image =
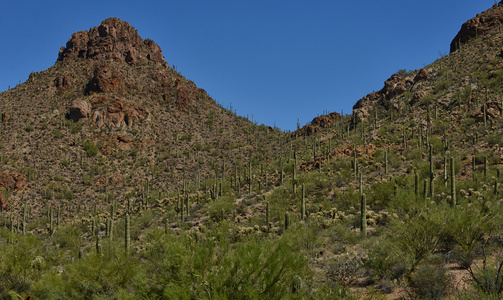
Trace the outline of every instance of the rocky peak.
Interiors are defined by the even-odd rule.
[[[123,61],[129,64],[134,64],[141,60],[148,60],[167,65],[162,54],[160,47],[153,41],[149,39],[143,40],[139,35],[136,29],[128,23],[117,18],[110,18],[103,21],[99,26],[91,28],[89,31],[81,31],[74,33],[67,43],[66,47],[62,47],[59,52],[58,61],[69,61],[78,58],[101,60],[114,60]]]
[[[461,45],[465,44],[470,41],[487,34],[492,30],[503,31],[503,1],[499,2],[501,3],[496,4],[491,8],[464,23],[458,33],[452,41],[450,45],[450,53],[457,51]]]

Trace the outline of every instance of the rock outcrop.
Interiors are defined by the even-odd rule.
[[[164,59],[161,49],[155,42],[149,39],[143,40],[139,35],[136,29],[128,23],[117,18],[110,18],[103,21],[99,26],[92,28],[88,31],[81,31],[74,33],[65,46],[61,48],[58,57],[58,61],[70,61],[76,58],[92,59],[100,61],[113,60],[123,61],[129,64],[134,64],[141,60],[148,60],[168,66]]]
[[[24,174],[20,173],[12,172],[8,173],[0,171],[0,190],[4,190],[10,192],[16,192],[22,190],[26,186],[27,182],[26,176]]]
[[[501,30],[502,25],[503,21],[503,0],[499,4],[495,5],[490,9],[480,14],[464,23],[461,28],[457,35],[455,36],[450,45],[450,54],[458,50],[464,44],[479,37],[486,35],[489,31],[494,30]]]
[[[486,118],[489,120],[490,119],[494,119],[500,116],[502,112],[502,107],[501,107],[499,102],[497,101],[488,101],[485,105],[486,114]],[[478,121],[483,121],[484,111],[484,105],[482,105],[478,110],[472,113],[470,117],[474,118]]]
[[[87,86],[86,91],[87,94],[96,93],[108,93],[106,92],[120,93],[122,86],[122,77],[119,71],[108,64],[100,64],[95,68],[93,77],[92,77]]]
[[[378,104],[382,106],[386,109],[391,109],[400,110],[400,103],[395,99],[406,91],[412,92],[414,96],[410,100],[411,104],[416,102],[426,95],[424,92],[418,89],[422,83],[430,78],[430,72],[424,68],[417,71],[414,77],[410,74],[401,75],[399,74],[394,74],[384,82],[384,86],[381,90],[366,95],[362,98],[353,106],[354,122],[357,123],[367,119],[370,115],[370,111]]]
[[[316,117],[311,121],[311,123],[305,126],[298,130],[298,134],[303,135],[305,134],[310,135],[319,132],[321,129],[326,128],[333,126],[334,126],[336,121],[341,119],[341,115],[339,113],[333,112],[329,114]]]
[[[27,183],[27,179],[25,175],[21,173],[13,172],[4,172],[0,171],[0,191],[15,192],[22,190],[26,187]],[[0,192],[0,206],[2,210],[8,210],[8,202],[6,197]]]
[[[73,102],[69,110],[67,117],[76,122],[91,122],[99,128],[106,126],[127,127],[132,126],[134,122],[143,118],[145,114],[144,110],[134,103],[115,97],[110,97],[102,95],[96,95],[98,96],[87,97],[83,99],[78,99]]]

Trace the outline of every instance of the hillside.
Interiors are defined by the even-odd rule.
[[[52,68],[30,76],[28,81],[0,95],[1,132],[0,183],[2,210],[0,220],[0,298],[81,299],[412,299],[499,299],[503,292],[503,218],[500,178],[502,137],[503,37],[503,2],[467,21],[451,43],[451,53],[420,70],[401,70],[385,81],[382,89],[358,100],[351,115],[327,114],[313,119],[310,124],[290,134],[242,118],[216,104],[206,93],[167,64],[160,49],[152,40],[143,40],[131,25],[115,18],[107,19],[99,26],[73,34]]]
[[[142,182],[150,181],[150,190],[170,192],[181,191],[183,179],[188,186],[221,176],[222,168],[241,168],[251,159],[262,159],[279,152],[278,143],[286,135],[269,127],[255,125],[216,104],[205,92],[168,65],[165,61],[160,48],[150,39],[143,40],[132,26],[116,18],[104,20],[100,26],[73,34],[65,48],[61,49],[56,64],[46,71],[31,74],[28,81],[0,95],[2,118],[2,167],[5,172],[22,173],[28,177],[28,185],[22,192],[30,195],[29,205],[36,207],[45,199],[57,206],[62,201],[67,205],[88,205],[110,192],[124,199],[124,193],[137,193],[143,189]],[[18,194],[13,194],[12,202],[17,202]]]

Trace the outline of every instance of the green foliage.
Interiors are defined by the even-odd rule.
[[[212,220],[215,221],[219,221],[226,218],[233,211],[234,207],[234,198],[230,196],[223,196],[225,197],[221,197],[217,198],[214,202],[207,204],[209,205],[208,210],[209,215]]]
[[[446,79],[443,79],[434,86],[433,91],[434,94],[439,94],[439,93],[447,90],[452,84],[453,83]]]
[[[79,133],[81,130],[83,126],[83,123],[76,122],[72,122],[70,125],[70,130],[72,134]]]
[[[151,245],[144,255],[150,259],[145,273],[152,274],[152,280],[144,283],[142,294],[155,298],[178,299],[228,299],[232,298],[245,299],[256,299],[260,298],[275,299],[287,297],[291,290],[292,281],[296,275],[302,278],[305,273],[306,261],[293,250],[295,246],[294,239],[287,237],[276,242],[264,240],[251,239],[245,242],[229,243],[226,225],[212,229],[207,235],[212,238],[195,241],[185,236],[166,235],[162,236],[154,233],[148,238]]]
[[[32,124],[28,124],[25,128],[26,133],[27,132],[31,132],[34,131],[34,126]]]
[[[442,257],[433,257],[430,262],[421,264],[415,272],[410,276],[410,285],[416,297],[422,299],[440,299],[446,296],[449,291],[452,287],[452,277],[447,272],[447,268],[444,266]]]
[[[92,157],[97,155],[99,149],[98,148],[91,140],[85,140],[82,144],[82,146],[87,156],[88,157]]]

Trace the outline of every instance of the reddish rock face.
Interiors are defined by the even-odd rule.
[[[0,190],[3,190],[11,192],[16,192],[22,190],[26,186],[27,180],[25,175],[21,173],[18,173],[14,172],[8,173],[0,172]]]
[[[99,26],[92,28],[88,31],[80,31],[72,35],[65,47],[61,47],[57,61],[63,61],[72,60],[76,58],[85,58],[103,61],[108,60],[116,60],[134,64],[139,60],[148,60],[164,64],[166,64],[160,48],[155,42],[149,39],[144,41],[139,35],[136,29],[128,23],[117,18],[110,18],[103,21]]]
[[[63,91],[70,87],[71,87],[71,80],[69,76],[65,74],[58,76],[54,79],[54,86],[58,88],[61,91]]]
[[[429,79],[430,76],[428,70],[424,68],[423,68],[421,69],[420,69],[416,76],[414,78],[414,83],[416,83],[416,82]]]
[[[0,195],[0,206],[2,210],[7,210],[8,208],[8,204],[7,200],[3,194],[1,192]]]
[[[122,84],[122,80],[120,72],[111,66],[107,64],[102,64],[95,68],[93,77],[88,84],[87,89],[87,93],[91,93],[95,92],[98,93],[102,92],[103,93],[110,92],[119,93],[121,89]]]

